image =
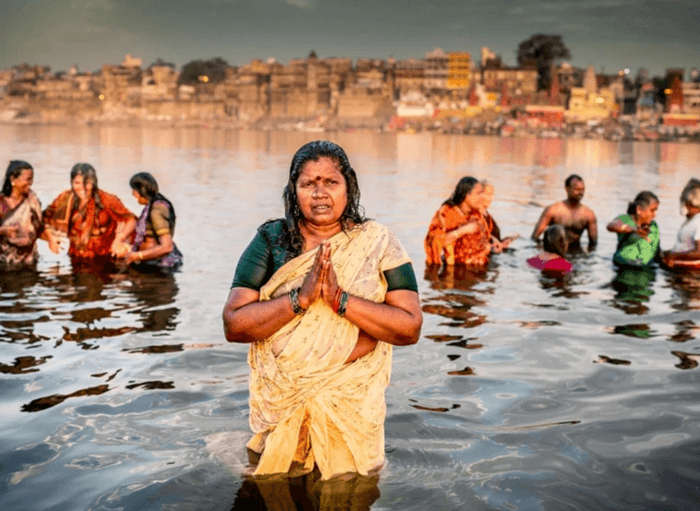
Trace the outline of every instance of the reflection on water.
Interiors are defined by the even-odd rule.
[[[472,309],[486,303],[481,297],[482,294],[494,292],[477,285],[495,281],[496,274],[485,269],[477,269],[461,266],[448,266],[443,268],[432,266],[425,269],[425,280],[429,281],[431,288],[442,292],[438,295],[424,301],[422,308],[424,313],[436,314],[452,320],[442,324],[455,327],[474,327],[482,324],[486,320],[485,316],[472,312]]]
[[[639,269],[625,268],[621,268],[617,270],[616,276],[610,284],[616,293],[613,301],[613,305],[628,314],[637,315],[644,315],[650,310],[646,304],[654,294],[652,286],[656,277],[656,271],[652,268]]]
[[[133,270],[107,271],[103,268],[79,266],[69,272],[52,269],[45,273],[29,272],[0,274],[0,288],[2,292],[0,306],[0,317],[13,318],[2,322],[4,342],[31,345],[38,342],[54,342],[54,349],[66,342],[73,343],[83,350],[97,351],[112,338],[140,332],[157,333],[175,329],[179,310],[174,304],[178,290],[174,275],[142,274]],[[69,399],[104,394],[110,390],[110,385],[106,383],[83,388],[67,393],[54,393],[36,398],[21,406],[22,412],[38,412],[60,404]],[[17,356],[12,364],[0,363],[0,372],[8,374],[25,374],[39,372],[41,366],[52,360],[53,355],[38,356]],[[127,390],[142,387],[147,389],[174,388],[171,382],[154,381],[126,385]],[[141,353],[171,351],[167,343],[151,347],[142,347],[134,350]],[[121,369],[91,374],[91,378],[113,380]]]
[[[321,481],[319,473],[314,472],[302,477],[257,479],[246,477],[236,494],[231,511],[297,510],[312,511],[332,511],[336,510],[359,511],[368,511],[381,494],[378,487],[379,475],[369,476],[350,475],[340,476],[330,481]]]
[[[596,212],[600,227],[626,208],[628,198],[648,188],[661,198],[657,219],[663,248],[671,246],[683,218],[678,213],[678,194],[700,163],[699,145],[493,138],[416,134],[335,133],[327,135],[346,149],[358,174],[367,215],[389,226],[403,242],[416,267],[425,319],[420,344],[395,350],[391,385],[387,388],[386,466],[378,475],[319,482],[317,474],[274,480],[252,480],[245,445],[249,438],[247,347],[224,342],[220,315],[237,260],[259,224],[282,213],[281,193],[292,153],[318,134],[232,131],[223,129],[102,127],[86,128],[0,126],[4,159],[26,159],[35,167],[35,190],[44,205],[68,185],[68,171],[77,160],[94,164],[102,188],[118,195],[133,212],[141,209],[131,196],[127,181],[137,170],[151,172],[178,210],[177,242],[188,260],[180,272],[170,276],[143,274],[123,269],[73,268],[65,255],[54,256],[41,244],[37,270],[0,275],[0,396],[4,421],[0,451],[0,509],[139,509],[358,509],[447,510],[480,509],[691,509],[696,505],[700,450],[700,275],[616,271],[611,262],[617,237],[602,231],[596,252],[574,256],[574,273],[563,278],[546,277],[525,264],[539,249],[528,237],[544,206],[564,198],[563,180],[574,171],[587,181],[585,202]],[[504,233],[520,234],[510,250],[495,256],[486,270],[424,268],[423,238],[432,214],[465,174],[489,180],[497,186],[492,211]]]

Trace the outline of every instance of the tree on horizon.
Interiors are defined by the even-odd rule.
[[[200,82],[200,76],[206,76],[209,83],[215,83],[224,81],[226,77],[226,70],[229,66],[228,62],[219,57],[205,61],[199,60],[195,60],[183,65],[180,75],[178,79],[178,84],[186,84],[191,85]]]
[[[551,69],[552,65],[562,60],[569,60],[571,56],[569,49],[565,46],[561,35],[554,35],[536,34],[519,44],[517,55],[517,62],[521,67],[529,62],[536,61],[538,73],[538,89],[549,89],[551,82]]]

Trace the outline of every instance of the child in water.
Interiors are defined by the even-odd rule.
[[[558,276],[570,273],[574,267],[565,257],[568,247],[568,243],[565,230],[563,226],[559,224],[553,224],[546,229],[543,238],[544,252],[527,260],[527,262],[530,266],[539,270],[546,274]]]

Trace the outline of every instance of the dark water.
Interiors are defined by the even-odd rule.
[[[281,214],[281,193],[292,152],[317,134],[244,132],[198,129],[0,127],[2,161],[25,158],[36,167],[34,189],[45,205],[68,184],[69,167],[80,160],[94,164],[102,189],[118,194],[133,211],[139,210],[128,189],[128,178],[137,171],[151,171],[179,212],[175,239],[185,256],[184,268],[172,277],[71,267],[66,255],[51,255],[42,242],[38,271],[0,275],[0,510],[231,510],[268,509],[479,510],[695,509],[700,505],[700,277],[659,272],[615,274],[610,261],[616,239],[602,229],[643,188],[660,195],[659,221],[663,248],[670,248],[681,220],[677,197],[688,178],[699,173],[700,146],[672,144],[615,144],[598,141],[522,140],[437,136],[348,133],[326,135],[346,148],[358,173],[367,215],[393,228],[415,261],[424,312],[423,336],[417,346],[395,349],[392,382],[387,392],[386,467],[375,477],[349,477],[323,483],[314,477],[254,482],[244,476],[250,464],[243,446],[249,437],[246,347],[224,342],[220,314],[238,257],[261,222]],[[421,238],[434,211],[463,174],[489,179],[497,186],[492,212],[505,234],[520,233],[510,252],[495,256],[487,272],[425,273]],[[562,180],[573,171],[585,176],[587,187],[586,201],[596,212],[601,230],[598,251],[574,259],[576,272],[567,281],[545,279],[524,264],[537,250],[527,239],[544,205],[563,198]]]

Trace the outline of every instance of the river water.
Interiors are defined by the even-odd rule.
[[[387,391],[386,466],[376,477],[349,477],[323,483],[312,478],[254,482],[244,476],[250,465],[243,445],[249,439],[246,346],[225,343],[220,316],[238,258],[261,222],[282,215],[281,194],[293,152],[319,133],[230,131],[207,128],[0,126],[0,162],[23,158],[35,167],[34,189],[45,207],[69,182],[69,170],[76,161],[94,164],[101,188],[120,196],[132,212],[140,211],[128,188],[128,178],[138,171],[151,171],[179,214],[175,240],[186,258],[182,270],[170,278],[72,269],[66,254],[52,255],[42,241],[37,272],[0,274],[0,510],[248,510],[252,509],[499,510],[690,509],[700,505],[700,278],[665,273],[617,275],[610,262],[616,239],[603,228],[640,190],[651,189],[662,199],[658,214],[663,248],[670,248],[681,223],[677,197],[688,178],[699,177],[700,145],[607,142],[595,140],[509,139],[421,134],[336,133],[323,135],[344,147],[358,173],[366,214],[395,230],[415,262],[425,320],[419,344],[394,350],[392,383]],[[505,234],[520,234],[511,251],[495,256],[485,273],[452,272],[440,275],[425,273],[422,240],[433,213],[464,174],[493,181],[496,191],[491,211]],[[597,251],[574,259],[575,273],[565,281],[544,279],[524,262],[538,250],[528,238],[543,206],[564,198],[563,181],[571,172],[583,175],[587,186],[585,201],[596,212],[601,233]]]

